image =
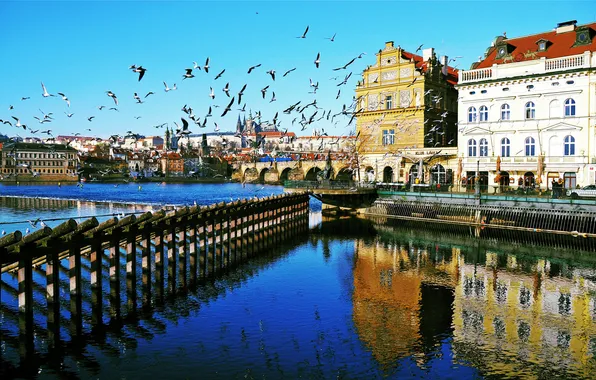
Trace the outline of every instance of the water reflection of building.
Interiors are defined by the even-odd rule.
[[[478,248],[466,249],[426,242],[407,243],[407,238],[396,239],[402,243],[358,242],[354,267],[353,320],[360,338],[384,368],[398,365],[399,359],[408,357],[414,359],[419,367],[424,368],[448,337],[452,337],[454,364],[472,365],[485,374],[503,376],[534,376],[546,372],[567,376],[590,377],[596,367],[596,282],[596,270],[590,267],[581,269],[554,259],[539,259],[535,256],[498,252]]]
[[[482,265],[465,264],[461,257],[459,281],[455,289],[453,322],[455,347],[475,346],[477,350],[472,352],[465,348],[461,351],[469,353],[464,359],[476,362],[490,373],[502,375],[510,375],[527,371],[534,373],[534,365],[541,367],[552,366],[554,371],[571,372],[578,375],[588,377],[596,367],[593,357],[596,352],[595,296],[596,286],[590,278],[594,278],[596,271],[588,270],[589,278],[585,272],[568,270],[561,272],[560,266],[545,260],[539,260],[530,266],[520,263],[514,255],[498,255],[487,251],[486,262]]]
[[[451,250],[437,247],[435,252],[404,246],[375,244],[371,246],[359,241],[354,271],[353,317],[359,336],[370,349],[376,360],[384,367],[396,365],[398,359],[417,353],[426,353],[437,349],[441,338],[451,330],[451,310],[453,299],[452,290],[457,280],[457,261],[451,262]],[[421,365],[428,356],[420,354]]]

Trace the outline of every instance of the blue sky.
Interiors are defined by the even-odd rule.
[[[343,104],[350,104],[363,68],[375,63],[375,53],[391,40],[412,53],[421,44],[435,48],[437,55],[463,56],[451,65],[466,69],[483,53],[494,37],[506,31],[509,38],[551,30],[559,22],[575,19],[581,24],[596,21],[596,1],[509,1],[491,2],[455,1],[293,1],[262,2],[244,1],[185,1],[169,2],[147,1],[38,1],[0,1],[0,8],[0,70],[2,81],[0,96],[0,119],[13,121],[12,115],[34,129],[51,129],[54,135],[79,133],[104,138],[130,130],[145,135],[163,134],[164,130],[153,128],[157,124],[180,122],[182,105],[189,105],[202,120],[210,105],[216,105],[205,129],[190,124],[192,133],[213,132],[215,121],[222,131],[234,130],[242,104],[255,113],[260,110],[264,120],[270,120],[279,111],[280,128],[309,136],[314,128],[336,135],[348,134],[355,126],[347,126],[348,117],[335,118],[337,125],[323,119],[304,130],[291,120],[298,114],[286,115],[281,111],[300,100],[303,105],[316,99],[320,108],[317,118],[324,111],[340,112]],[[247,83],[242,103],[222,118],[221,113],[229,101],[222,89],[229,81],[232,97]],[[208,56],[211,60],[209,73],[193,70],[195,78],[182,80],[185,69],[193,66],[193,60],[203,65]],[[62,92],[71,100],[70,109],[60,97],[42,98],[42,80],[51,94]],[[32,134],[5,124],[0,126],[0,133],[24,137]],[[33,116],[43,117],[40,109],[46,113],[53,112],[54,122],[40,124]],[[128,69],[133,63],[148,69],[139,83],[137,74]],[[368,53],[345,70],[332,71],[363,52]],[[115,104],[106,94],[109,89],[119,98],[118,112],[107,110]],[[351,71],[352,75],[347,85],[337,87],[337,83]],[[176,83],[178,90],[165,93],[163,80],[171,87]],[[309,79],[319,83],[319,90],[313,95]],[[320,51],[321,67],[316,68],[313,62]],[[247,75],[248,67],[261,63],[261,67]],[[133,98],[135,91],[145,102],[138,105]],[[303,33],[307,25],[309,30],[305,39],[295,38]],[[268,84],[269,88],[264,100],[260,90]],[[276,70],[275,82],[265,71]],[[215,100],[209,99],[210,86],[214,88]],[[226,70],[220,79],[213,79],[222,69]],[[315,110],[311,107],[304,114],[308,118]],[[282,78],[283,73],[294,67],[295,71]],[[156,94],[143,99],[150,90]],[[277,100],[270,103],[273,90]],[[64,112],[75,113],[69,119]],[[334,42],[327,39],[336,34]],[[335,100],[339,88],[342,94]],[[338,81],[329,78],[340,76]]]

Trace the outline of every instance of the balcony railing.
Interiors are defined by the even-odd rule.
[[[531,60],[532,61],[524,60],[518,62],[495,64],[491,67],[471,70],[460,70],[458,84],[464,83],[507,78],[528,75],[525,73],[535,74],[572,69],[584,67],[590,67],[590,59],[591,53],[587,52],[582,54],[558,58],[554,58],[548,59],[544,58]],[[522,70],[520,65],[524,65]]]

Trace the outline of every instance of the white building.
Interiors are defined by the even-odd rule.
[[[482,58],[468,70],[459,71],[458,131],[458,151],[462,161],[461,177],[473,178],[479,162],[481,184],[487,185],[538,186],[549,189],[552,179],[564,178],[566,188],[595,183],[596,161],[596,23],[578,26],[575,21],[559,23],[554,30],[528,36],[509,38],[501,35],[495,39]],[[500,173],[496,170],[500,160]]]

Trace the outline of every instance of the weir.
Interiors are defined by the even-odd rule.
[[[72,218],[54,228],[44,227],[24,237],[19,230],[0,239],[1,289],[6,294],[13,294],[17,300],[18,310],[13,309],[5,300],[0,299],[0,308],[5,316],[11,316],[18,325],[18,338],[2,332],[1,340],[18,342],[19,354],[23,362],[28,362],[36,351],[39,335],[43,335],[48,348],[65,349],[61,329],[66,323],[72,343],[84,338],[84,330],[103,331],[107,321],[109,326],[122,326],[124,320],[135,320],[167,301],[166,295],[170,297],[185,293],[200,281],[217,278],[219,274],[308,230],[309,196],[305,192],[204,206],[185,207],[168,213],[162,211],[109,219],[101,223],[94,217],[77,224]]]

